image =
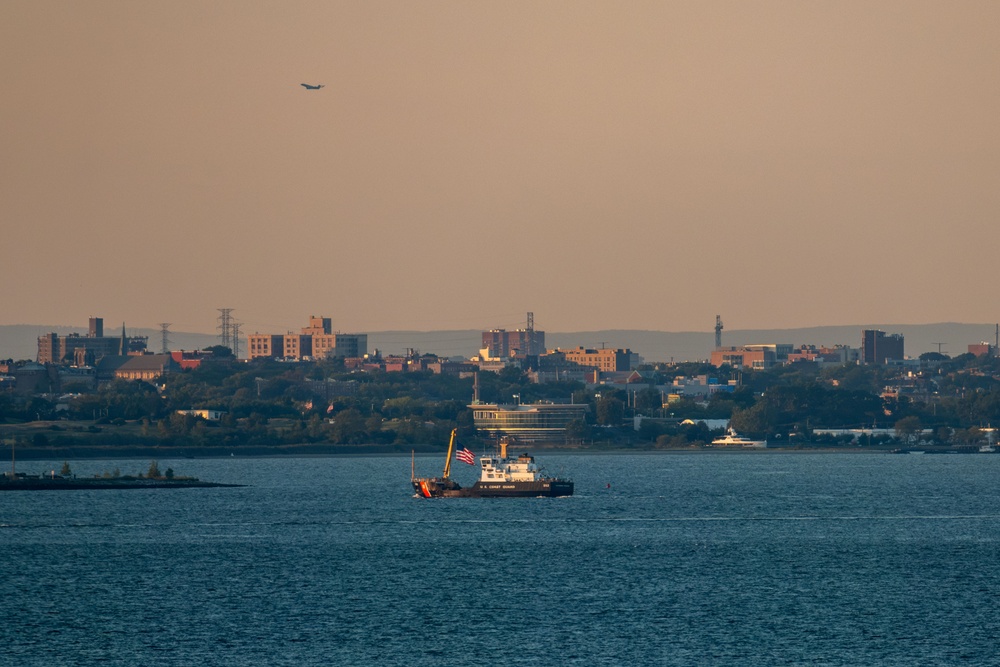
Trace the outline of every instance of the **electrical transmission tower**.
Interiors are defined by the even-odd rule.
[[[716,316],[715,333],[715,345],[716,349],[722,348],[722,337],[723,325],[720,314]]]
[[[221,308],[217,309],[220,314],[219,319],[219,324],[217,328],[220,332],[220,344],[224,347],[228,347],[231,351],[233,348],[233,322],[231,314],[234,309],[230,308]]]
[[[242,323],[235,321],[231,322],[232,342],[232,350],[234,358],[239,358],[240,330]]]
[[[170,331],[168,329],[171,323],[161,323],[159,324],[161,331],[161,354],[166,354],[169,352],[169,348],[170,340],[168,336]]]

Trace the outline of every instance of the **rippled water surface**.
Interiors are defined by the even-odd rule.
[[[996,664],[1000,636],[998,554],[1000,530],[1000,455],[880,455],[742,452],[703,454],[539,455],[539,462],[576,480],[576,496],[558,499],[418,499],[411,494],[409,457],[180,460],[160,462],[160,467],[214,481],[249,484],[243,488],[0,493],[0,664],[23,665],[914,665]],[[149,461],[79,461],[70,463],[81,476],[119,467],[124,474],[140,471]],[[417,458],[418,471],[436,474],[440,458]],[[59,469],[61,463],[20,463],[20,470]],[[471,467],[455,471],[462,483],[473,481]]]

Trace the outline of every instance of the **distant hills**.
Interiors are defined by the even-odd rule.
[[[875,324],[766,330],[727,330],[723,332],[723,345],[734,345],[776,343],[861,346],[861,329],[873,328],[904,335],[906,355],[914,357],[926,352],[942,352],[951,356],[966,353],[968,345],[984,341],[995,342],[995,324],[935,323],[918,325]],[[707,360],[714,346],[714,332],[672,332],[637,330],[597,330],[573,332],[546,332],[546,343],[549,348],[596,347],[627,347],[641,355],[647,362]],[[408,348],[444,356],[472,356],[478,352],[481,334],[480,330],[443,330],[439,331],[392,331],[368,332],[369,349],[379,348],[384,354],[404,353]],[[42,325],[0,325],[0,359],[35,359],[37,352],[37,337],[54,331],[62,335],[73,333],[87,334],[86,328]],[[170,331],[170,349],[201,349],[219,343],[218,335]],[[127,328],[127,334],[148,336],[150,351],[159,351],[161,346],[160,329]],[[106,335],[113,335],[113,329],[105,329]],[[245,353],[245,338],[241,344]]]

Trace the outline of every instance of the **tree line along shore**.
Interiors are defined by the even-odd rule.
[[[457,428],[462,439],[474,443],[479,438],[470,408],[473,378],[418,372],[350,372],[337,360],[291,363],[263,360],[247,362],[221,360],[162,377],[157,383],[117,380],[92,391],[69,392],[60,396],[0,394],[0,445],[17,449],[21,456],[188,456],[440,451],[452,429]],[[547,445],[575,449],[693,449],[710,446],[724,421],[745,436],[767,439],[770,447],[849,447],[888,448],[910,445],[964,450],[992,442],[992,424],[1000,423],[1000,362],[994,357],[965,355],[929,361],[916,373],[878,365],[820,366],[809,361],[757,371],[693,363],[648,365],[640,369],[639,385],[587,385],[577,382],[532,383],[518,367],[478,375],[480,400],[490,403],[572,402],[589,406],[584,418],[568,424],[563,441]],[[668,395],[674,378],[708,376],[730,389],[699,398]],[[867,437],[859,439],[845,431],[867,429]]]

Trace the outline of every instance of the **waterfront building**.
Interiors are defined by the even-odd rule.
[[[543,403],[526,405],[522,404],[513,405],[474,403],[468,406],[472,411],[476,430],[491,437],[509,436],[520,442],[559,442],[564,440],[567,425],[574,420],[584,420],[588,409],[587,404],[565,404]]]

